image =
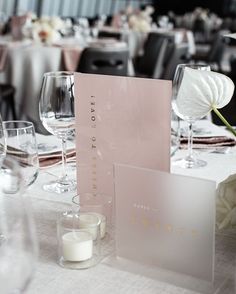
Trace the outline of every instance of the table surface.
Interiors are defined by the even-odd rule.
[[[35,216],[40,247],[39,256],[36,271],[33,279],[28,289],[27,293],[34,294],[42,293],[47,294],[81,293],[90,294],[104,294],[109,293],[118,294],[152,294],[156,293],[165,294],[194,294],[202,292],[189,290],[166,283],[149,277],[139,273],[133,273],[126,270],[122,270],[110,263],[105,259],[98,265],[92,268],[85,270],[71,270],[60,267],[57,262],[56,219],[58,212],[66,210],[71,204],[71,200],[75,193],[69,193],[61,195],[45,192],[42,188],[43,183],[55,178],[59,173],[59,167],[41,171],[35,184],[27,191],[27,195],[31,200]],[[229,294],[236,293],[236,269],[235,265],[236,249],[236,238],[235,231],[231,230],[216,233],[216,258],[215,269],[217,288],[214,293],[225,294]],[[223,180],[231,174],[236,173],[236,148],[231,148],[227,154],[220,154],[205,152],[199,152],[198,156],[207,161],[207,167],[196,169],[183,169],[177,168],[172,165],[171,172],[175,173],[207,179],[214,180],[218,183]],[[187,151],[181,150],[172,158],[172,162],[177,158],[185,155]],[[75,167],[71,167],[71,173],[75,176]]]

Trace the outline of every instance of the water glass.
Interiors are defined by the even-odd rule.
[[[81,213],[91,213],[95,215],[100,219],[101,223],[101,239],[103,240],[108,238],[111,237],[113,230],[113,212],[112,201],[111,197],[108,196],[103,194],[96,194],[96,196],[95,196],[91,193],[82,193],[78,195],[77,195],[72,198],[73,208],[75,211],[79,211]]]
[[[3,125],[1,115],[0,116],[0,168],[1,166],[3,161],[6,155],[6,141],[5,130],[3,129]]]
[[[22,196],[23,190],[21,170],[17,163],[8,157],[6,157],[3,161],[0,171],[0,254],[0,274],[1,294],[18,293],[23,293],[28,286],[32,278],[35,268],[35,263],[37,255],[37,243],[33,216],[28,198]]]
[[[58,193],[64,193],[76,190],[76,182],[74,179],[70,178],[67,172],[67,161],[66,154],[67,146],[66,148],[67,139],[71,137],[75,130],[75,122],[74,99],[74,76],[73,72],[50,72],[44,74],[41,90],[39,106],[40,118],[45,128],[52,134],[61,139],[62,145],[62,163],[61,176],[54,181],[45,184],[43,187],[46,191]]]
[[[85,269],[94,266],[99,263],[100,259],[100,226],[101,222],[97,216],[93,214],[76,212],[72,210],[73,211],[66,211],[59,215],[57,223],[58,256],[58,261],[61,266],[72,269]]]
[[[25,121],[3,121],[3,127],[6,133],[7,151],[7,155],[9,155],[18,161],[21,168],[22,176],[23,183],[25,187],[32,185],[35,181],[38,175],[39,165],[37,144],[36,139],[34,126],[31,122]]]
[[[206,71],[210,71],[210,66],[203,64],[179,64],[176,69],[173,82],[173,93],[172,106],[174,111],[177,116],[186,121],[187,121],[188,125],[188,152],[187,156],[184,157],[186,158],[181,158],[173,162],[173,165],[183,168],[197,168],[204,167],[207,163],[203,160],[196,158],[196,157],[193,151],[193,126],[196,120],[202,118],[189,117],[185,116],[182,114],[182,110],[178,108],[177,100],[180,87],[184,76],[184,72],[186,68],[191,68],[197,70]],[[191,98],[191,93],[189,93],[189,97]]]
[[[179,148],[180,144],[180,120],[176,114],[172,111],[171,118],[171,156],[173,156]]]

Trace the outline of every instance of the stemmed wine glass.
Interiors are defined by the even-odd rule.
[[[210,71],[210,66],[206,65],[198,64],[179,64],[176,69],[173,82],[173,94],[172,105],[173,109],[177,116],[186,121],[187,121],[188,125],[188,153],[186,157],[174,161],[173,164],[180,167],[185,168],[196,168],[205,166],[207,163],[204,161],[196,158],[194,153],[193,150],[193,126],[194,122],[198,119],[192,117],[188,117],[181,114],[181,109],[178,108],[176,101],[182,80],[183,79],[184,71],[186,67],[198,70],[206,71]],[[191,96],[191,93],[188,94]]]
[[[33,276],[38,249],[36,239],[34,220],[32,216],[28,198],[22,196],[23,190],[22,177],[18,163],[7,156],[3,161],[0,170],[0,276],[1,294],[22,293],[26,290]]]
[[[75,129],[74,95],[74,76],[72,72],[50,72],[44,74],[40,97],[39,108],[40,114],[40,118],[45,128],[52,134],[58,137],[62,142],[62,176],[57,180],[44,185],[44,189],[51,192],[62,193],[76,190],[76,184],[75,180],[69,178],[67,174],[66,155],[66,142],[68,138],[72,136]]]
[[[6,155],[6,139],[5,132],[3,126],[1,115],[0,116],[0,168],[1,166],[3,161]]]
[[[32,122],[24,121],[3,121],[3,127],[6,135],[7,151],[7,155],[12,156],[16,160],[17,160],[21,167],[22,176],[23,183],[26,188],[32,185],[35,181],[38,175],[39,167],[38,151],[35,132],[34,126]]]

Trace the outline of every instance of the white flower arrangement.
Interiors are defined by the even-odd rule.
[[[58,41],[61,37],[60,31],[65,27],[65,24],[63,20],[58,17],[50,17],[52,18],[46,17],[42,17],[38,19],[32,19],[31,24],[27,26],[27,30],[24,30],[28,33],[26,34],[28,35],[24,34],[28,37],[32,38],[34,41],[47,44],[51,44],[54,42]]]
[[[217,187],[216,209],[216,223],[218,227],[218,229],[222,230],[223,229],[236,227],[236,174],[229,176],[226,180],[219,184],[218,189]]]
[[[177,95],[176,104],[177,110],[183,115],[194,118],[199,118],[204,116],[208,113],[213,110],[232,133],[236,136],[236,132],[223,116],[221,114],[218,109],[223,107],[229,103],[232,97],[234,90],[234,84],[232,80],[225,75],[210,71],[201,71],[194,69],[186,68],[184,72],[184,76]],[[232,175],[218,185],[216,196],[216,224],[220,230],[230,227],[236,227],[236,175]]]
[[[152,6],[148,6],[142,11],[132,11],[128,10],[128,23],[130,28],[136,31],[143,32],[149,32],[151,29],[152,20],[151,15],[154,11],[153,7]]]
[[[179,89],[176,101],[175,110],[180,116],[187,117],[194,119],[198,119],[206,116],[209,112],[213,110],[231,132],[236,136],[236,132],[223,116],[221,114],[218,109],[223,107],[227,105],[230,101],[233,95],[234,89],[234,84],[232,80],[225,75],[216,72],[210,71],[201,71],[196,69],[186,68],[184,72],[183,78]]]

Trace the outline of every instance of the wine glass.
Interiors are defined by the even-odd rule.
[[[193,168],[204,167],[207,163],[204,161],[196,158],[194,153],[193,150],[193,125],[194,123],[197,119],[189,116],[185,116],[181,114],[181,109],[178,108],[176,101],[180,87],[183,77],[185,68],[190,68],[198,70],[206,71],[210,71],[210,66],[206,65],[198,64],[179,64],[176,69],[173,82],[173,94],[172,105],[173,109],[177,116],[186,121],[187,121],[188,125],[188,153],[186,157],[184,158],[179,159],[173,162],[174,165],[177,166],[184,168]],[[191,96],[191,93],[188,94]],[[197,118],[200,119],[201,119],[201,117]]]
[[[1,166],[6,154],[6,141],[5,130],[4,130],[1,116],[0,114],[0,168]]]
[[[45,128],[52,134],[58,137],[62,142],[62,175],[56,180],[44,185],[44,189],[51,192],[62,193],[76,190],[76,181],[69,178],[67,172],[66,149],[66,143],[68,138],[72,136],[75,129],[74,97],[74,76],[72,72],[50,72],[44,74],[40,97],[39,107],[40,111],[40,118]]]
[[[22,179],[25,187],[27,187],[33,184],[38,176],[39,166],[38,152],[36,139],[34,126],[33,123],[26,121],[3,121],[3,127],[5,131],[6,135],[7,149],[7,155],[11,156],[18,161],[22,169],[21,171],[23,175]]]
[[[1,294],[22,293],[26,290],[32,278],[34,272],[37,254],[37,246],[34,222],[29,204],[29,199],[22,196],[23,191],[22,176],[20,172],[20,168],[16,161],[14,161],[7,156],[3,161],[0,171],[0,254],[0,276]]]

